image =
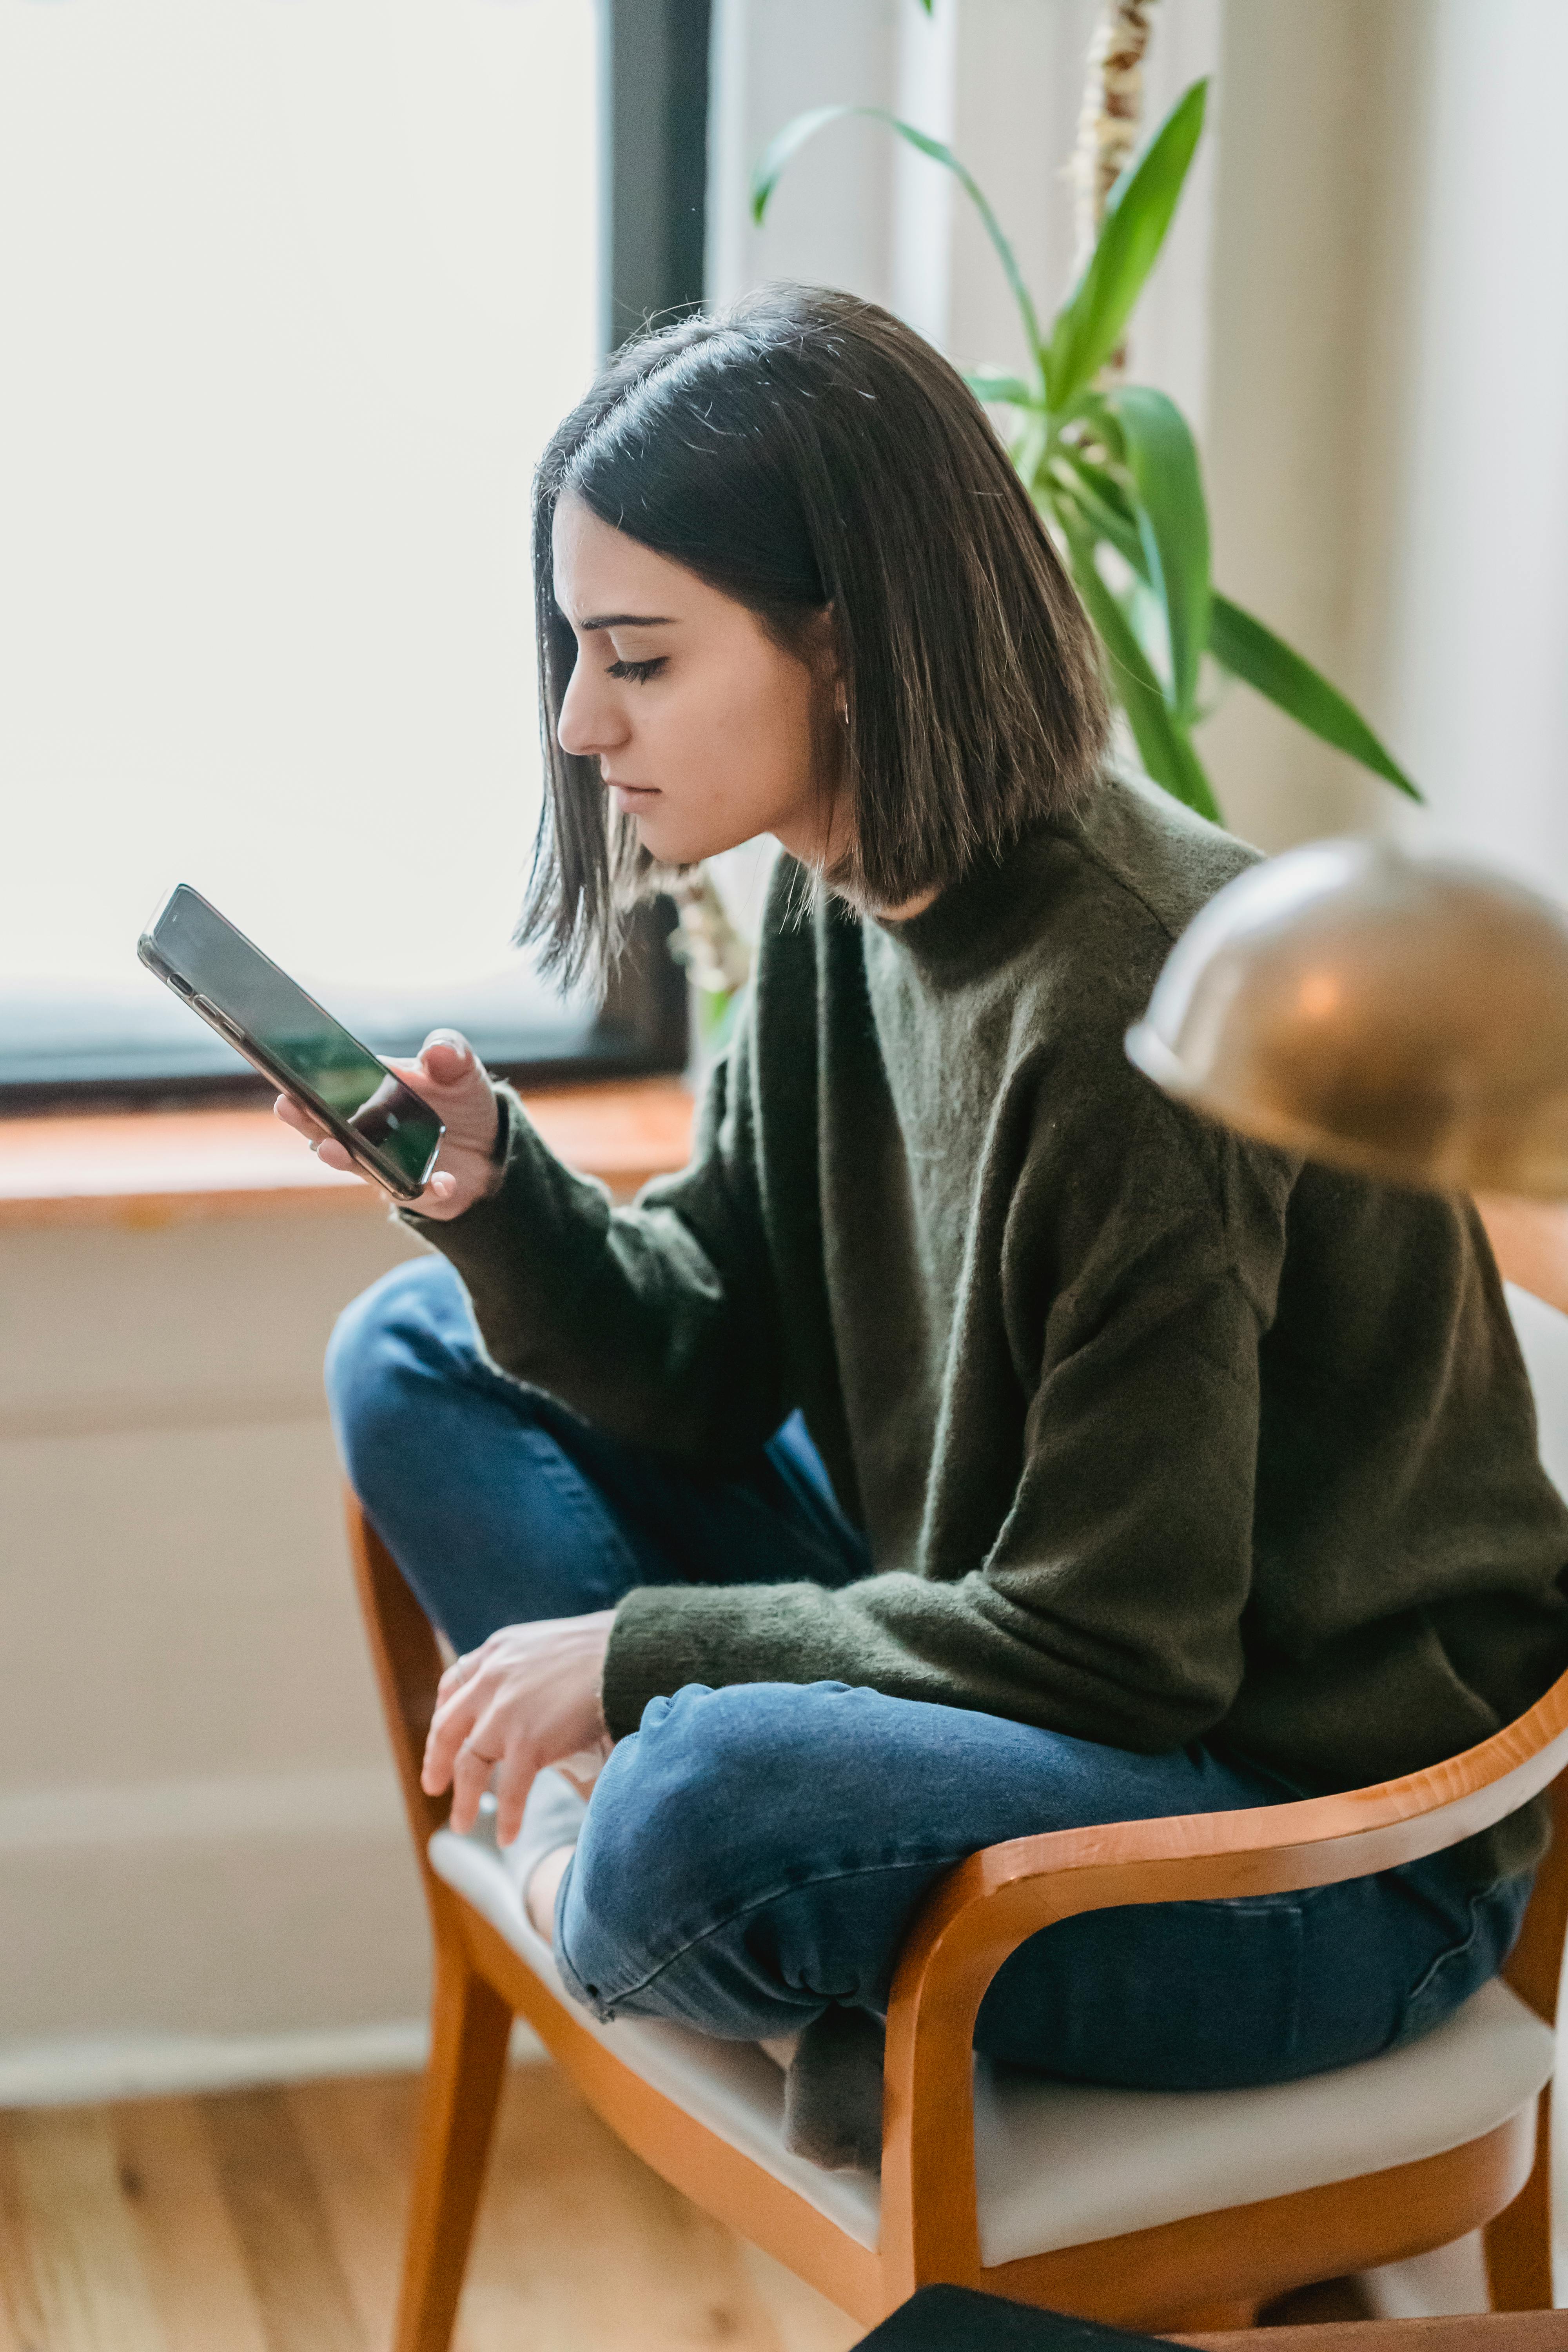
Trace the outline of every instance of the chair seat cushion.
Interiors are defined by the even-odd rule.
[[[1321,2186],[1440,2154],[1494,2130],[1534,2098],[1552,2073],[1553,2034],[1500,1980],[1493,1980],[1422,2040],[1367,2062],[1285,2085],[1209,2093],[1159,2093],[1073,2085],[975,2062],[975,2144],[982,2258],[987,2266]],[[866,2175],[825,2173],[783,2147],[783,2075],[759,2046],[717,2041],[668,2022],[624,2019],[605,2026],[567,1996],[549,1949],[528,1921],[512,1879],[491,1843],[441,1831],[429,1843],[433,1869],[491,1924],[556,2000],[628,2068],[795,2191],[863,2247],[877,2248],[879,2217],[879,2184]]]

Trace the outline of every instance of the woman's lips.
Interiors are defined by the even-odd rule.
[[[659,788],[640,786],[612,781],[607,786],[620,813],[634,814],[646,810],[654,799],[660,796]]]

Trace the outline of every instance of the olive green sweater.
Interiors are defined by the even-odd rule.
[[[686,1684],[838,1678],[1152,1753],[1212,1736],[1315,1787],[1352,1786],[1413,1770],[1479,1741],[1531,1704],[1568,1661],[1568,1512],[1539,1465],[1531,1394],[1485,1237],[1468,1204],[1380,1189],[1246,1143],[1163,1098],[1122,1051],[1175,935],[1253,853],[1144,787],[1107,779],[1081,818],[1043,825],[904,923],[863,921],[830,897],[800,919],[801,873],[783,861],[739,1032],[708,1088],[693,1163],[623,1211],[555,1160],[512,1102],[502,1189],[449,1224],[416,1222],[462,1274],[493,1361],[609,1430],[708,1472],[741,1466],[798,1405],[846,1512],[868,1534],[876,1573],[841,1591],[804,1583],[639,1588],[617,1607],[604,1677],[605,1713],[617,1737],[634,1728],[647,1700]],[[1534,1858],[1542,1838],[1533,1814],[1477,1843],[1487,1873]]]

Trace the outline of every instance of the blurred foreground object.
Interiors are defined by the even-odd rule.
[[[680,918],[668,941],[669,951],[685,969],[698,999],[700,1040],[705,1055],[711,1058],[727,1045],[741,992],[751,974],[751,948],[731,918],[708,866],[700,864],[672,877],[668,886]]]
[[[1133,1063],[1169,1094],[1256,1139],[1394,1183],[1559,1200],[1568,1197],[1568,917],[1548,900],[1502,877],[1458,860],[1405,854],[1385,843],[1347,840],[1311,845],[1250,869],[1216,894],[1179,940],[1126,1047]]]

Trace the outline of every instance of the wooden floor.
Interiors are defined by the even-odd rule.
[[[417,2082],[396,2076],[79,2108],[0,2113],[0,2352],[383,2352],[389,2342]],[[615,2141],[552,2066],[539,2063],[512,2072],[457,2338],[458,2352],[666,2352],[720,2346],[729,2352],[842,2352],[864,2332],[779,2267],[704,2217]]]

